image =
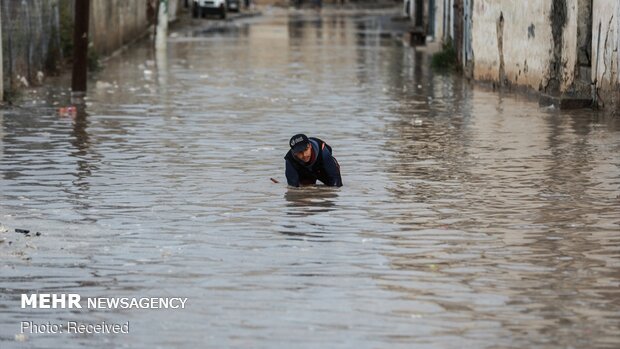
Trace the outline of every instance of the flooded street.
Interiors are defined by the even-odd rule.
[[[221,28],[181,28],[171,34],[167,52],[155,53],[147,42],[112,57],[90,83],[86,106],[74,118],[58,115],[57,108],[68,103],[67,89],[54,86],[39,90],[30,104],[0,111],[0,222],[6,231],[0,233],[0,348],[210,347],[214,348],[619,348],[620,340],[620,120],[587,110],[566,112],[542,107],[522,96],[496,92],[471,84],[457,75],[433,73],[428,55],[415,52],[384,30],[395,11],[356,12],[270,12],[264,16],[239,20]],[[283,162],[290,136],[300,132],[323,139],[332,146],[342,169],[344,187],[336,189],[323,187],[287,188]],[[21,309],[20,294],[41,293],[77,293],[83,297],[187,297],[185,309]],[[129,334],[20,334],[20,322],[130,323]],[[13,230],[29,229],[29,237]]]

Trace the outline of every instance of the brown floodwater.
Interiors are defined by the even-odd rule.
[[[68,103],[67,88],[52,86],[27,92],[21,107],[0,110],[0,294],[0,348],[210,347],[301,348],[619,348],[620,339],[620,120],[588,110],[566,112],[539,106],[537,102],[518,95],[498,93],[469,83],[457,75],[432,72],[429,57],[405,46],[390,33],[392,12],[298,12],[273,12],[210,29],[196,26],[174,30],[164,52],[154,52],[148,43],[138,44],[106,61],[103,70],[92,77],[85,102],[73,117],[56,112]],[[319,186],[297,189],[285,187],[283,158],[290,135],[301,132],[327,140],[342,167],[344,187],[336,189]],[[41,293],[75,293],[87,297],[188,297],[185,309],[21,309],[20,294]],[[20,321],[60,323],[130,323],[129,334],[20,334]],[[30,229],[28,237],[13,229]]]

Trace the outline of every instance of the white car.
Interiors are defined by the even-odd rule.
[[[202,18],[209,14],[218,14],[221,19],[225,19],[227,11],[227,5],[226,0],[193,0],[192,13],[193,17],[196,18],[200,17]]]

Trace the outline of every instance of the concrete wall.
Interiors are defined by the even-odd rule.
[[[503,84],[515,84],[524,85],[537,90],[542,88],[548,84],[549,80],[548,72],[553,50],[553,41],[549,16],[551,0],[534,1],[490,0],[476,0],[474,4],[472,36],[472,44],[475,57],[473,74],[475,79],[479,80],[499,82]]]
[[[476,80],[492,82],[499,86],[522,87],[569,102],[560,105],[587,105],[587,100],[595,96],[599,106],[618,112],[620,103],[620,61],[617,56],[620,43],[620,2],[616,0],[473,0],[471,43],[473,55],[473,69],[471,73]],[[443,33],[443,39],[459,37],[450,35],[454,21],[443,8],[453,1],[445,0],[437,2],[435,30],[440,38]],[[467,28],[453,28],[467,34]],[[596,93],[592,94],[592,84],[596,85]]]
[[[152,6],[152,10],[151,16],[155,15],[154,9],[156,5],[156,1],[146,0],[134,0],[130,1],[120,0],[91,0],[91,15],[89,34],[94,47],[100,54],[105,55],[110,54],[120,47],[145,34],[147,29],[151,23],[147,15],[150,6]]]
[[[40,84],[45,76],[58,70],[64,58],[67,54],[65,45],[72,42],[72,21],[74,0],[0,0],[1,14],[3,80],[6,91],[14,91],[22,87]],[[90,23],[89,35],[95,51],[100,55],[107,55],[147,33],[150,25],[149,16],[159,0],[91,0]],[[176,20],[184,4],[184,0],[169,0],[169,21]]]
[[[107,55],[119,48],[146,34],[155,17],[155,9],[159,0],[91,0],[91,7],[90,36],[93,43],[94,47],[100,54]],[[178,13],[184,6],[184,0],[168,0],[169,16],[169,21],[175,21],[178,17]]]
[[[559,80],[559,91],[562,92],[572,92],[575,83],[577,68],[577,38],[579,16],[578,7],[578,0],[554,0],[551,7],[556,6],[565,7],[565,14],[564,24],[559,23],[560,20],[550,20],[552,28],[552,33],[554,37],[555,49],[561,46],[560,52],[556,52],[550,63],[560,66],[556,69]],[[549,78],[553,78],[554,70],[551,66]],[[560,15],[557,12],[551,15],[555,18]],[[545,92],[551,93],[558,92],[548,89]]]
[[[434,14],[435,18],[434,23],[434,40],[439,42],[444,43],[454,38],[454,21],[453,23],[454,15],[454,0],[435,0],[434,5]]]
[[[13,90],[20,86],[28,86],[37,82],[44,72],[53,71],[61,57],[59,25],[59,0],[26,0],[22,1],[2,0],[0,4],[1,8],[2,44],[3,83],[6,90]]]
[[[620,5],[618,0],[593,0],[593,16],[592,49],[593,66],[592,75],[596,83],[597,97],[597,101],[601,107],[612,109],[620,111],[620,61],[618,58],[618,48],[620,44]]]
[[[444,15],[444,6],[445,0],[435,0],[434,5],[434,10],[435,20],[433,21],[434,27],[434,32],[435,34],[433,40],[435,41],[442,42],[444,38],[444,23],[443,19]]]

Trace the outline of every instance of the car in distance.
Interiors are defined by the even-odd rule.
[[[227,9],[232,12],[239,12],[240,10],[240,0],[227,0]]]
[[[227,9],[227,5],[226,0],[193,0],[192,9],[192,16],[195,18],[204,18],[208,14],[217,14],[222,19],[226,19]]]

